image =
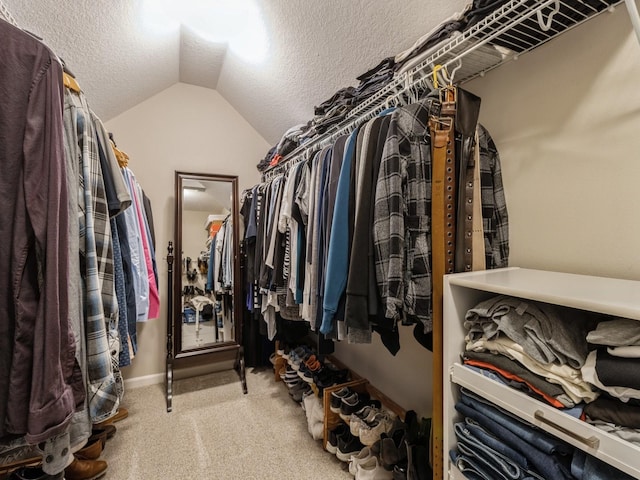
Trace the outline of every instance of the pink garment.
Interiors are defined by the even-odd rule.
[[[156,284],[151,256],[149,248],[149,240],[146,233],[146,219],[142,212],[141,205],[133,174],[129,174],[130,183],[132,196],[136,209],[137,216],[140,228],[140,233],[142,241],[147,272],[149,283],[149,306],[148,319],[154,319],[159,318],[160,310],[160,302],[157,284]]]

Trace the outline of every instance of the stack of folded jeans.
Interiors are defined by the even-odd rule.
[[[457,447],[449,452],[449,456],[458,469],[468,478],[493,480],[500,479],[583,479],[602,480],[607,479],[628,480],[632,477],[535,427],[502,410],[472,392],[462,389],[460,400],[455,407],[465,420],[455,423],[454,430],[458,442]]]
[[[472,472],[477,476],[466,474],[472,478],[495,479],[573,479],[570,466],[574,448],[569,445],[499,409],[473,393],[463,390],[460,401],[454,407],[464,418],[464,422],[456,424],[455,430],[459,448],[450,452],[450,458],[462,472]]]

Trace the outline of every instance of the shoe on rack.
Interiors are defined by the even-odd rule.
[[[343,435],[348,431],[348,427],[342,423],[336,427],[328,432],[327,439],[326,450],[330,453],[335,454],[337,453],[338,443],[339,438]]]
[[[9,478],[9,480],[64,480],[64,472],[54,475],[50,475],[44,472],[41,467],[23,467],[13,472]]]
[[[365,422],[361,427],[359,431],[359,436],[362,443],[366,445],[371,445],[381,438],[381,435],[390,431],[393,425],[393,420],[387,411],[383,411],[376,414],[371,422]]]
[[[338,459],[344,462],[348,462],[352,455],[358,454],[364,447],[364,446],[357,437],[353,436],[350,431],[346,428],[346,432],[342,435],[338,437],[338,445],[336,455]]]
[[[352,394],[342,399],[339,416],[346,422],[350,420],[350,416],[358,411],[363,407],[368,404],[370,398],[369,394],[365,392],[363,393],[353,392]]]
[[[355,476],[356,480],[392,480],[393,476],[392,472],[385,470],[379,463],[377,457],[373,456],[366,461],[357,466],[356,474]]]
[[[290,366],[288,366],[284,374],[281,378],[286,383],[292,383],[295,381],[297,382],[299,378],[297,371],[293,370]]]
[[[364,447],[361,451],[354,455],[352,455],[349,461],[349,472],[355,477],[357,470],[357,466],[362,463],[366,462],[373,455],[369,447]]]
[[[359,430],[366,422],[370,422],[374,419],[376,414],[380,412],[379,408],[369,405],[365,405],[365,406],[353,414],[351,416],[349,422],[350,430],[353,435],[359,436]]]
[[[313,353],[311,349],[305,345],[298,347],[291,352],[289,356],[288,362],[293,369],[297,371],[300,367],[300,365],[306,361]]]
[[[330,410],[335,413],[340,413],[340,408],[343,399],[353,394],[352,390],[347,387],[343,387],[338,390],[331,392],[330,405]]]
[[[323,395],[324,389],[330,387],[346,383],[350,380],[350,372],[346,369],[338,371],[325,365],[314,377],[314,382],[318,389],[320,395]]]
[[[301,380],[300,379],[300,384],[292,388],[289,392],[292,399],[298,403],[302,402],[303,396],[310,391],[312,392],[311,386],[307,383]]]
[[[104,475],[107,469],[107,462],[100,460],[84,460],[77,458],[65,469],[64,480],[94,480]]]

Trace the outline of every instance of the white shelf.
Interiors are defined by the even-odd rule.
[[[530,299],[557,305],[640,320],[640,281],[626,280],[516,268],[510,268],[452,275],[449,284],[495,293]]]
[[[460,355],[464,350],[465,331],[462,324],[466,312],[481,301],[497,294],[501,294],[599,313],[640,320],[640,281],[634,281],[516,268],[494,270],[446,275],[444,282],[444,389],[444,450],[446,455],[456,445],[453,423],[461,420],[454,407],[459,398],[459,387],[463,386],[510,412],[579,448],[599,459],[635,477],[640,479],[640,447],[594,427],[524,394],[485,377],[460,364]],[[458,470],[449,465],[449,479],[463,478]]]

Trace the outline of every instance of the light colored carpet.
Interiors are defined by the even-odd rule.
[[[283,382],[274,382],[273,371],[269,369],[247,369],[248,394],[244,396],[236,372],[232,370],[181,380],[174,382],[173,412],[167,414],[163,384],[127,390],[123,404],[130,412],[129,417],[115,424],[118,434],[107,443],[101,458],[109,462],[105,480],[192,480],[197,479],[256,480],[303,479],[318,480],[351,479],[347,466],[322,449],[321,441],[314,441],[308,432],[305,414],[301,407],[290,398]]]

